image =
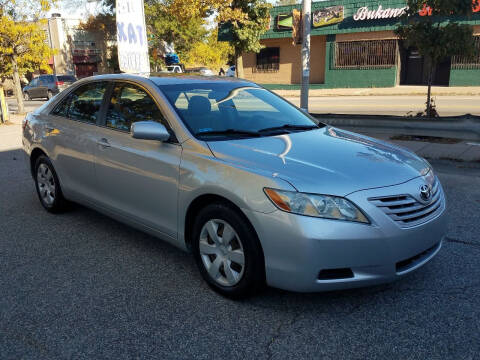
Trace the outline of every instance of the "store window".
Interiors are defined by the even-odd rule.
[[[397,53],[397,40],[371,40],[367,41],[338,42],[334,44],[334,68],[339,69],[365,69],[386,68],[391,67],[396,65]]]
[[[480,36],[475,36],[475,52],[473,57],[455,56],[452,59],[452,68],[455,69],[480,69]]]
[[[266,72],[271,71],[279,71],[279,57],[280,51],[279,47],[269,47],[261,49],[257,54],[256,71],[262,71]]]

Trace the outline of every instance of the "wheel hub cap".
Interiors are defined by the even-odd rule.
[[[245,261],[243,245],[235,230],[225,221],[217,219],[211,219],[202,228],[200,236],[199,249],[203,264],[209,275],[214,281],[223,286],[235,286],[241,279],[244,272]]]
[[[55,200],[55,181],[52,173],[47,165],[43,163],[39,165],[37,172],[37,180],[40,196],[43,202],[47,205],[52,205]]]

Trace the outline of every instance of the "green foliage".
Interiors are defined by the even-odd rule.
[[[245,0],[234,0],[229,7],[220,12],[219,20],[232,23],[233,36],[232,43],[237,54],[248,52],[259,52],[263,47],[260,43],[260,36],[267,31],[269,25],[270,19],[269,9],[273,6],[264,0],[255,0],[251,1]]]
[[[189,50],[185,55],[183,62],[188,66],[194,67],[195,66],[206,66],[216,71],[229,62],[229,59],[233,56],[234,49],[229,43],[217,41],[217,29],[211,32],[206,41],[199,41],[193,44]]]
[[[148,0],[145,4],[145,12],[147,27],[149,31],[150,38],[150,47],[163,48],[163,41],[174,44],[177,52],[181,58],[185,57],[192,45],[199,41],[205,41],[208,35],[208,31],[205,26],[205,19],[198,14],[195,16],[188,16],[178,11],[174,11],[175,7],[175,0],[158,1],[154,0]]]
[[[405,16],[404,23],[397,28],[396,33],[404,42],[407,47],[416,47],[421,55],[429,59],[434,65],[446,58],[454,55],[469,56],[473,55],[474,49],[473,27],[469,25],[456,23],[449,19],[448,21],[442,22],[440,16],[449,16],[454,13],[457,16],[471,16],[472,12],[472,0],[408,0],[407,4],[409,8]],[[431,11],[432,16],[418,16],[418,12],[426,7]]]

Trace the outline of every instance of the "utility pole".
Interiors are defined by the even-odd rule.
[[[303,28],[302,53],[302,75],[301,98],[300,106],[304,111],[308,112],[308,95],[309,89],[310,67],[310,41],[311,19],[311,0],[303,0],[302,12]]]

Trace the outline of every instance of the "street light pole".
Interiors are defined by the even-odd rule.
[[[302,76],[301,97],[300,106],[303,110],[308,112],[308,96],[309,88],[310,66],[310,41],[311,19],[311,0],[303,0],[302,13],[303,26],[302,49]]]

